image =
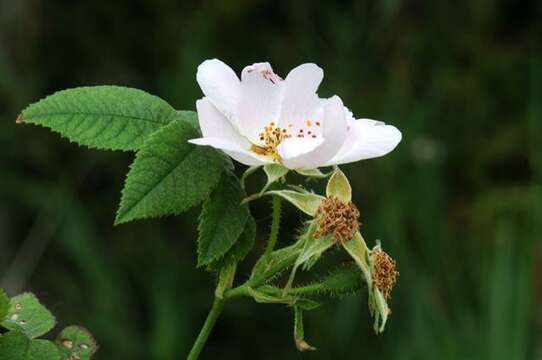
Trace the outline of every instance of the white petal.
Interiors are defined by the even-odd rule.
[[[278,151],[282,158],[288,159],[292,159],[299,156],[307,153],[313,150],[317,147],[321,145],[323,141],[323,137],[313,138],[301,138],[294,137],[283,140],[278,147]]]
[[[240,83],[239,79],[233,70],[227,65],[216,58],[211,60],[206,60],[198,66],[196,78],[199,85],[203,92],[210,100],[217,109],[224,114],[230,121],[236,117],[240,99]]]
[[[279,121],[279,126],[283,128],[291,128],[295,133],[304,126],[305,122],[314,115],[314,111],[318,107],[319,99],[316,94],[317,89],[323,78],[323,70],[314,64],[303,64],[291,70],[285,80],[285,86],[283,99]]]
[[[294,169],[313,169],[324,165],[335,156],[345,141],[347,130],[346,118],[341,99],[335,96],[325,101],[324,112],[324,116],[322,120],[323,136],[323,140],[319,146],[301,155],[291,158],[283,157],[283,163],[286,167]],[[279,145],[279,154],[281,149]]]
[[[247,148],[243,148],[238,144],[224,140],[220,138],[212,137],[206,137],[204,138],[192,139],[188,141],[193,144],[200,145],[209,146],[223,151],[235,160],[243,164],[250,166],[257,166],[266,164],[271,162],[271,161],[251,151]],[[200,165],[205,166],[205,163]]]
[[[348,132],[346,140],[338,154],[326,164],[333,165],[354,162],[361,160],[384,156],[393,150],[398,145],[402,138],[401,132],[395,127],[378,121],[367,119],[361,119],[353,122]]]
[[[272,122],[277,126],[283,89],[283,81],[273,71],[269,63],[258,63],[247,67],[242,71],[241,92],[241,100],[239,110],[239,117],[238,122],[240,131],[255,144],[260,143],[259,136],[265,126]]]
[[[235,143],[244,148],[250,148],[250,142],[240,134],[222,113],[218,111],[208,98],[204,98],[197,101],[196,105],[200,127],[204,137],[215,137],[220,138],[226,141]]]

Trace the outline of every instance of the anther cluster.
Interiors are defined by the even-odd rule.
[[[359,229],[359,224],[358,219],[360,214],[355,205],[351,202],[344,202],[333,196],[323,200],[316,212],[315,217],[318,222],[318,228],[314,235],[317,238],[325,235],[332,234],[334,241],[339,242],[345,242],[351,239]]]
[[[396,264],[395,260],[382,250],[378,249],[377,250],[373,250],[371,254],[373,259],[373,272],[372,277],[373,285],[381,291],[387,301],[391,296],[391,292],[395,284],[399,274],[396,270]]]

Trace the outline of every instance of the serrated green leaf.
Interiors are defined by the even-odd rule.
[[[39,301],[33,293],[25,293],[11,298],[9,311],[6,319],[0,324],[4,327],[10,330],[22,332],[27,336],[32,339],[43,335],[52,329],[55,324],[55,318]]]
[[[204,203],[198,228],[199,233],[198,242],[198,266],[203,266],[223,257],[239,238],[245,227],[249,214],[249,210],[246,204],[240,205],[241,201],[245,197],[245,193],[236,177],[229,174],[224,174],[220,182],[208,198]]]
[[[348,180],[343,172],[337,168],[329,180],[326,189],[326,197],[335,197],[344,202],[350,202],[352,198],[352,189]]]
[[[179,110],[177,111],[178,117],[178,118],[190,124],[196,129],[200,130],[199,123],[197,114],[195,111]]]
[[[256,224],[254,218],[250,215],[249,215],[243,232],[236,243],[232,247],[223,257],[212,262],[207,266],[211,270],[218,270],[223,267],[228,266],[234,263],[237,263],[243,260],[253,248],[255,242],[256,230]]]
[[[308,215],[314,216],[324,197],[316,194],[307,192],[301,193],[296,191],[288,190],[277,190],[275,191],[269,191],[264,194],[267,195],[274,195],[279,196],[283,198],[288,201],[302,211]]]
[[[0,337],[0,360],[60,360],[60,356],[59,351],[53,342],[46,340],[40,340],[30,339],[21,332],[11,331]]]
[[[62,332],[57,336],[56,343],[60,353],[60,359],[65,360],[70,360],[74,359],[87,360],[91,359],[92,355],[96,352],[98,347],[94,338],[90,332],[84,328],[79,326],[69,326],[62,330]]]
[[[186,141],[197,136],[197,132],[188,122],[176,120],[152,134],[141,148],[136,157],[127,176],[120,204],[115,223],[119,224],[133,220],[181,213],[204,200],[219,181],[221,173],[226,165],[218,152],[211,148],[193,145]]]
[[[82,87],[60,91],[41,100],[27,107],[22,113],[20,121],[45,126],[74,142],[93,148],[116,150],[136,150],[141,146],[148,136],[177,117],[177,112],[164,100],[137,89],[115,86],[96,86],[94,87]]]
[[[9,306],[10,300],[4,290],[0,288],[0,323],[4,321],[4,320],[8,314],[9,310]]]

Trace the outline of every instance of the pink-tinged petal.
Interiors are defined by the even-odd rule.
[[[241,92],[241,100],[239,110],[239,117],[238,122],[240,131],[255,144],[261,144],[260,138],[259,134],[263,131],[264,127],[272,123],[277,126],[283,90],[283,80],[274,73],[269,63],[258,63],[247,67],[242,71]]]
[[[283,157],[283,164],[287,167],[293,169],[311,169],[323,166],[334,157],[342,146],[346,138],[347,130],[346,118],[342,102],[339,97],[335,96],[325,101],[324,112],[324,116],[322,120],[323,136],[323,140],[320,145],[305,153],[291,158]]]
[[[240,134],[222,113],[218,111],[216,107],[212,104],[208,97],[196,101],[196,105],[201,132],[204,137],[215,137],[220,138],[226,141],[239,144],[241,147],[248,148],[250,147],[250,142]]]
[[[209,98],[213,105],[231,121],[235,120],[241,96],[240,83],[239,79],[235,73],[228,65],[217,59],[206,60],[198,66],[196,78],[199,85],[205,95]]]
[[[284,82],[285,87],[279,121],[279,126],[283,128],[289,128],[295,133],[305,126],[307,120],[316,120],[311,118],[315,116],[314,112],[318,105],[320,100],[316,94],[317,89],[323,78],[323,70],[314,64],[309,63],[298,66],[289,72]]]
[[[402,138],[401,132],[395,127],[378,121],[367,119],[361,119],[353,122],[348,132],[346,140],[339,153],[329,161],[326,165],[334,165],[354,162],[362,160],[384,156],[393,150],[398,145]]]
[[[248,166],[257,166],[266,164],[272,162],[269,160],[251,151],[247,148],[242,148],[239,144],[227,141],[221,138],[213,137],[204,137],[206,138],[191,139],[189,142],[196,145],[209,146],[223,151],[229,156],[235,160],[239,162]],[[203,163],[202,166],[206,166]]]

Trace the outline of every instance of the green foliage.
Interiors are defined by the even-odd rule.
[[[237,178],[230,174],[224,173],[220,182],[203,205],[198,228],[199,233],[198,242],[198,266],[203,266],[223,257],[239,238],[245,227],[249,214],[248,204],[239,205],[246,195]]]
[[[59,351],[53,342],[46,340],[41,340],[31,339],[26,336],[23,333],[15,331],[11,331],[0,337],[0,360],[60,360]]]
[[[3,289],[0,288],[0,323],[2,323],[8,314],[10,306],[9,307],[10,302],[9,298]]]
[[[54,327],[55,319],[46,307],[41,304],[33,293],[24,293],[9,299],[9,311],[6,319],[0,325],[10,331],[0,337],[0,360],[71,360],[76,359],[89,360],[97,349],[96,344],[91,334],[85,329],[75,326],[66,327],[57,338],[57,344],[47,340],[35,339],[38,337],[44,335]],[[7,298],[0,288],[0,294]]]
[[[91,333],[79,326],[69,326],[62,330],[60,334],[57,336],[56,343],[60,352],[61,360],[73,360],[71,359],[89,360],[97,350],[97,345]]]
[[[81,216],[90,227],[75,229],[69,244],[54,237],[26,285],[46,290],[50,300],[72,320],[84,319],[100,339],[100,353],[104,359],[167,359],[182,356],[203,315],[201,294],[212,292],[213,284],[199,271],[187,266],[195,243],[171,239],[172,231],[191,237],[198,214],[192,211],[173,221],[145,222],[111,231],[103,228],[112,214],[101,210],[115,195],[126,155],[66,150],[66,143],[30,127],[16,128],[12,120],[23,105],[52,89],[88,83],[141,84],[183,108],[190,109],[201,93],[194,80],[194,70],[203,58],[220,56],[238,72],[247,63],[247,52],[264,54],[281,77],[308,55],[326,71],[319,94],[328,95],[337,92],[357,117],[371,117],[394,124],[403,132],[404,140],[393,153],[383,158],[340,166],[350,178],[368,244],[380,238],[396,259],[401,276],[390,305],[394,310],[385,334],[374,338],[365,309],[365,292],[304,316],[308,339],[322,346],[310,359],[493,359],[541,359],[539,310],[542,306],[539,290],[542,225],[542,150],[542,57],[540,37],[540,2],[485,1],[481,2],[425,2],[421,8],[402,1],[287,2],[278,7],[271,3],[219,2],[204,8],[173,0],[145,2],[145,24],[153,30],[135,38],[144,8],[126,12],[126,3],[100,0],[89,2],[43,2],[43,11],[27,11],[29,6],[15,6],[0,17],[3,38],[9,45],[0,57],[0,141],[3,147],[0,199],[2,275],[50,193],[60,193],[86,211]],[[226,358],[300,358],[291,348],[285,311],[270,311],[238,301],[228,305],[228,319],[236,314],[268,325],[245,328],[252,336],[222,336],[240,330],[236,321],[223,321],[212,341],[212,350],[201,358],[221,354]],[[279,244],[288,245],[300,217],[286,205]],[[268,202],[258,201],[251,204],[260,229],[268,227]],[[45,214],[48,223],[72,210],[61,205]],[[101,24],[115,26],[120,12],[127,21],[113,33]],[[245,44],[226,48],[227,40],[247,36]],[[103,22],[96,26],[79,26],[97,15]],[[80,293],[80,283],[93,283],[93,291]],[[195,296],[178,296],[189,285]],[[58,272],[59,262],[75,271]],[[499,246],[502,239],[509,241],[509,250]],[[503,206],[508,209],[504,217],[497,214]],[[260,16],[267,9],[277,16]],[[503,269],[500,256],[510,260]],[[38,229],[37,234],[46,238],[47,231]],[[240,265],[239,277],[248,270]],[[503,222],[510,228],[501,234]],[[142,316],[150,322],[141,327]]]
[[[6,319],[2,322],[2,326],[10,330],[22,332],[28,337],[32,339],[43,335],[52,329],[55,324],[55,318],[39,301],[33,293],[25,293],[11,298],[9,312]]]
[[[245,228],[239,238],[231,248],[220,258],[213,261],[206,266],[212,270],[218,270],[222,268],[241,261],[245,258],[252,249],[255,243],[256,229],[256,224],[253,217],[250,213],[246,222]]]
[[[137,154],[136,158],[128,173],[116,219],[116,224],[127,222],[132,220],[174,214],[179,214],[204,200],[218,182],[223,168],[227,166],[222,157],[214,149],[190,144],[187,140],[197,137],[199,133],[190,123],[178,120],[169,124],[150,136]]]
[[[167,124],[177,117],[177,113],[171,106],[161,99],[140,90],[115,86],[98,86],[94,87],[82,87],[60,91],[42,100],[27,107],[22,113],[21,121],[44,126],[79,144],[94,148],[116,150],[137,150],[150,134]]]

